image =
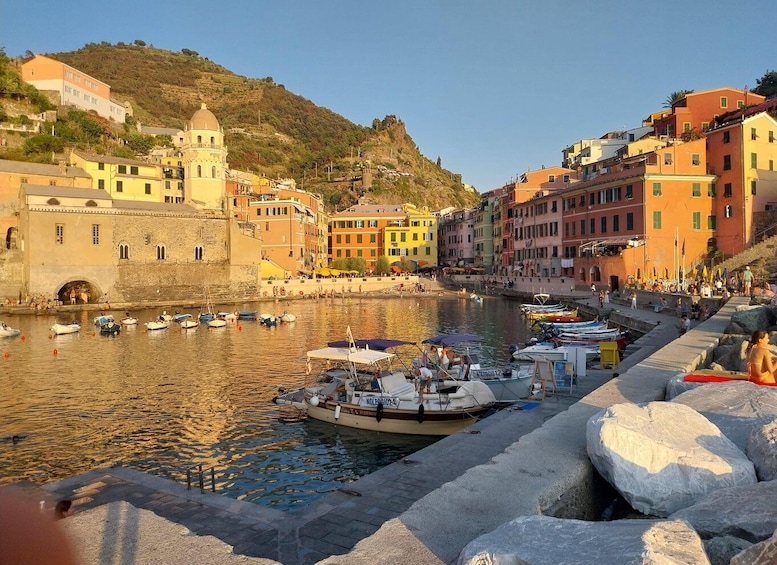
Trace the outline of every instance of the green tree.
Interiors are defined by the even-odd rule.
[[[663,108],[671,108],[675,104],[684,98],[686,95],[695,92],[692,90],[678,90],[680,91],[675,91],[668,95],[663,104]]]
[[[138,154],[147,155],[154,146],[155,146],[156,142],[154,137],[149,135],[144,135],[136,132],[120,133],[120,138],[124,140],[129,148],[135,153]]]
[[[390,273],[390,263],[388,257],[382,255],[377,258],[375,270],[377,274],[384,275]]]
[[[64,147],[64,142],[61,138],[48,134],[37,134],[27,139],[24,143],[23,150],[26,155],[39,154],[45,153],[49,154],[53,152],[57,153],[62,151]]]
[[[757,87],[752,90],[752,92],[770,98],[777,95],[777,71],[772,70],[766,72],[762,78],[756,80]]]
[[[134,42],[135,45],[138,46],[142,47],[146,46],[146,42],[142,40],[138,39],[137,38]]]

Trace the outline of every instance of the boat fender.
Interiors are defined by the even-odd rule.
[[[318,396],[314,396],[310,398],[309,402],[311,406],[315,407],[319,405],[319,400]]]
[[[418,406],[417,420],[419,423],[423,423],[424,419],[424,405],[422,404]]]
[[[376,421],[379,422],[381,421],[383,416],[384,406],[382,402],[377,403],[376,416]]]
[[[341,409],[341,405],[339,404],[335,407],[334,416],[335,420],[338,420],[340,416]]]

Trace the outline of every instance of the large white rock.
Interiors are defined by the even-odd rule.
[[[687,382],[683,379],[688,373],[684,372],[676,375],[667,381],[666,388],[665,399],[668,401],[673,399],[683,393],[703,386],[706,383],[691,382]]]
[[[755,543],[768,539],[777,528],[777,481],[769,481],[746,486],[735,487],[717,490],[692,506],[673,513],[669,518],[686,521],[704,539],[722,536],[733,536]]]
[[[757,428],[752,431],[748,439],[746,452],[755,467],[758,478],[762,481],[772,481],[777,479],[777,420],[774,420],[761,427]]]
[[[462,550],[458,561],[459,565],[517,565],[552,564],[587,565],[690,564],[701,565],[709,563],[700,538],[686,523],[678,520],[623,520],[611,522],[589,522],[577,520],[567,520],[544,516],[524,516],[507,523],[490,533],[475,539]]]
[[[777,561],[777,530],[772,537],[764,541],[754,545],[733,557],[729,565],[774,565]]]
[[[667,516],[700,500],[708,493],[723,488],[756,483],[754,467],[741,450],[722,434],[719,429],[700,414],[687,406],[674,402],[652,402],[644,405],[628,403],[613,405],[588,419],[586,434],[586,444],[588,455],[596,469],[619,492],[633,508],[647,515]]]
[[[729,382],[706,384],[702,387],[685,392],[674,398],[671,402],[683,404],[692,408],[704,416],[744,452],[747,447],[748,438],[753,430],[761,427],[777,418],[777,387],[760,386],[748,381],[733,381]]]

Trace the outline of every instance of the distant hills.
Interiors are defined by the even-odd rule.
[[[321,194],[330,211],[344,209],[362,197],[365,203],[410,203],[435,209],[447,206],[474,206],[479,196],[462,185],[460,175],[450,172],[423,156],[407,133],[401,120],[391,115],[373,121],[369,127],[357,125],[337,114],[287,90],[270,77],[258,79],[240,76],[188,49],[172,52],[152,47],[137,41],[133,44],[90,43],[77,51],[47,55],[72,66],[110,85],[114,100],[131,103],[135,120],[147,126],[181,127],[204,102],[216,115],[225,132],[225,142],[229,149],[228,161],[232,168],[258,172],[273,178],[295,178],[298,187]]]

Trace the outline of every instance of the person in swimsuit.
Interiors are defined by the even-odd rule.
[[[775,378],[775,373],[777,373],[777,366],[771,352],[768,347],[769,343],[769,336],[767,332],[763,330],[755,330],[752,335],[746,352],[747,358],[748,376],[749,380],[758,384],[773,384],[777,382]]]

